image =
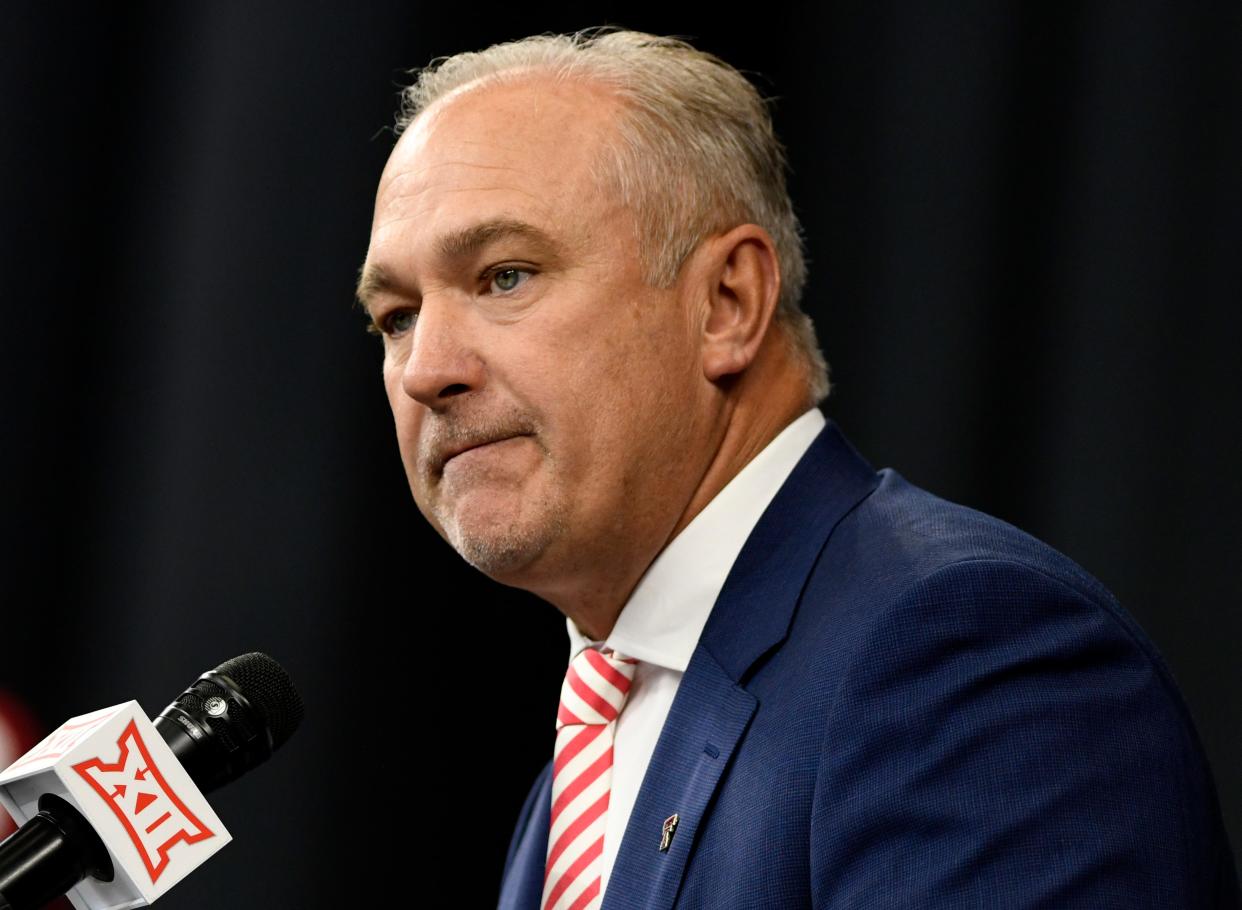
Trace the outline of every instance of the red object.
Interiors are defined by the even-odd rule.
[[[601,869],[606,814],[610,796],[615,721],[626,702],[637,662],[616,654],[587,649],[578,654],[571,663],[562,688],[553,769],[551,825],[542,902],[543,910],[592,910],[600,905]]]
[[[46,735],[44,726],[37,720],[33,712],[17,696],[0,689],[0,769],[7,768],[34,747]],[[0,839],[5,838],[15,830],[16,826],[6,811],[0,806]],[[67,898],[62,897],[49,903],[45,910],[73,910]]]
[[[29,708],[13,694],[0,689],[0,769],[7,768],[37,744],[43,735],[43,729]],[[6,837],[16,828],[7,812],[0,808],[0,838]]]
[[[154,761],[134,722],[130,721],[117,741],[118,758],[110,764],[99,757],[74,764],[73,768],[111,808],[140,855],[152,882],[157,881],[169,863],[169,851],[179,843],[192,844],[214,836],[190,811],[170,787]]]

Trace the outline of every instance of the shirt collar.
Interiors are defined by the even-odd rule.
[[[684,673],[713,606],[733,564],[760,517],[826,422],[819,409],[812,408],[790,424],[742,469],[654,560],[626,603],[604,645],[628,657]],[[599,643],[589,639],[567,618],[571,660],[581,650]]]

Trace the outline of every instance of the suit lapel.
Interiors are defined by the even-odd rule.
[[[701,820],[723,770],[755,711],[757,701],[733,682],[708,653],[698,648],[686,671],[646,773],[615,862],[604,897],[604,910],[652,910],[672,906]],[[667,851],[660,851],[663,826],[675,813],[678,817]]]
[[[713,795],[759,704],[743,686],[753,665],[784,640],[807,578],[837,522],[876,487],[879,477],[829,421],[789,477],[756,526],[732,568],[685,673],[640,788],[604,895],[604,910],[666,910],[674,904],[699,830],[707,819]],[[662,826],[675,813],[679,818],[667,851],[660,851]]]

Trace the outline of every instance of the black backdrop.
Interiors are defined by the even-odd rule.
[[[475,575],[423,526],[406,489],[379,380],[379,350],[350,304],[403,67],[523,34],[609,23],[684,35],[762,78],[793,159],[792,189],[810,239],[810,302],[837,384],[827,410],[870,458],[945,496],[999,515],[1052,542],[1112,587],[1165,653],[1183,688],[1214,766],[1235,845],[1242,841],[1242,697],[1239,693],[1242,343],[1242,6],[1236,3],[824,4],[817,10],[752,9],[745,20],[627,4],[579,5],[574,13],[405,3],[289,3],[64,6],[11,2],[0,8],[0,294],[0,367],[4,382],[0,572],[4,625],[0,688],[24,700],[42,724],[133,697],[154,713],[198,673],[243,650],[266,649],[289,667],[308,704],[308,721],[283,753],[215,800],[237,842],[163,901],[168,908],[377,905],[403,893],[453,895],[456,907],[492,901],[509,829],[529,781],[546,758],[565,651],[563,623],[551,607]],[[460,668],[501,655],[510,685],[492,691]]]

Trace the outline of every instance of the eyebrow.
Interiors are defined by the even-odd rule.
[[[381,266],[375,265],[368,266],[365,262],[360,268],[360,276],[355,293],[355,303],[370,315],[370,301],[378,294],[393,288],[395,283],[388,271]]]
[[[437,239],[435,246],[437,255],[443,260],[458,261],[472,257],[489,244],[508,239],[522,239],[532,244],[545,257],[555,258],[561,248],[548,233],[533,225],[519,220],[502,218],[479,223],[447,234]],[[369,265],[363,264],[355,293],[356,302],[369,313],[369,303],[377,294],[396,289],[400,283],[381,265]]]
[[[524,239],[538,246],[546,253],[554,253],[558,246],[546,232],[526,222],[512,219],[496,219],[468,227],[441,237],[436,244],[437,253],[444,259],[460,259],[472,256],[488,245],[503,239]]]

